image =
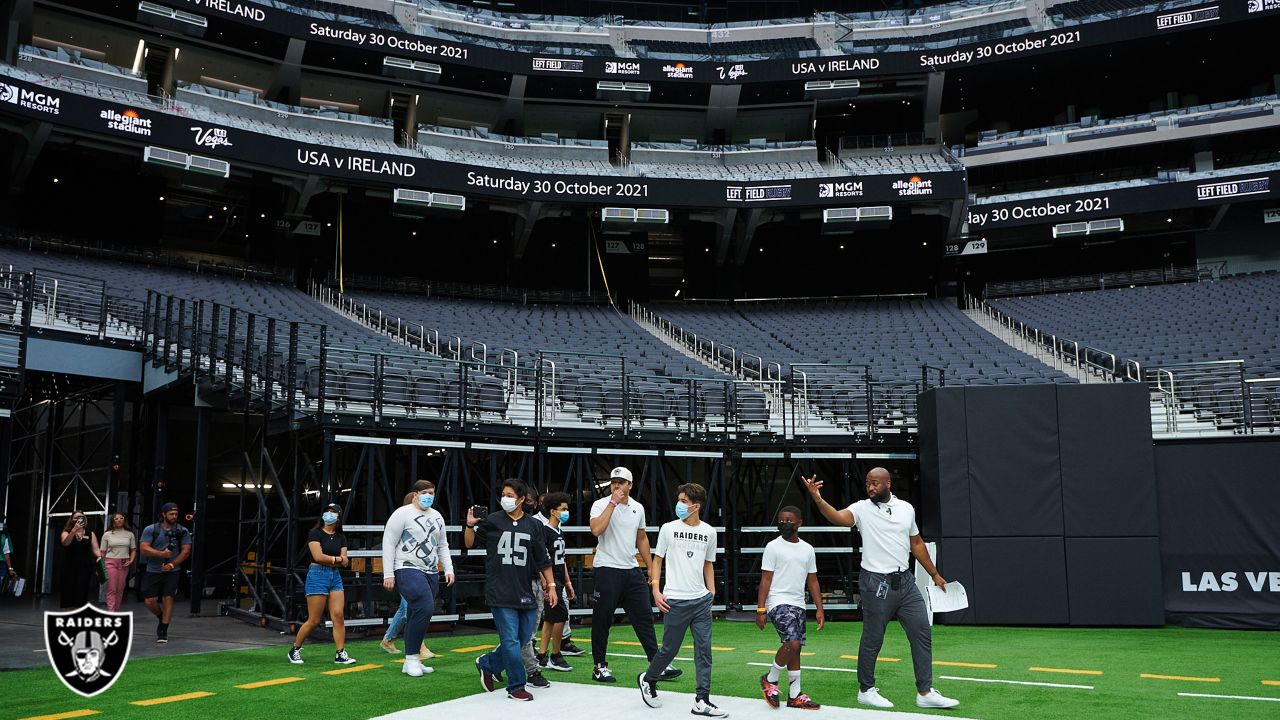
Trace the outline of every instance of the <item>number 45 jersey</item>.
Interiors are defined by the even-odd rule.
[[[543,523],[532,515],[525,514],[518,520],[514,520],[504,512],[499,511],[491,514],[475,528],[477,545],[483,546],[486,552],[485,571],[486,604],[490,607],[504,607],[522,609],[536,609],[536,602],[530,580],[531,575],[552,565],[543,538]]]

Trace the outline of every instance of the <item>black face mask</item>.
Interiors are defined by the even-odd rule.
[[[777,530],[784,539],[789,539],[797,533],[797,527],[795,523],[783,522],[777,524]]]
[[[537,501],[533,502],[527,502],[523,504],[523,508],[526,514],[535,514],[539,507]]]

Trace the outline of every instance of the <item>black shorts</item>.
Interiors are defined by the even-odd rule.
[[[147,571],[144,575],[141,585],[142,598],[177,597],[178,589],[181,572],[175,571],[158,573]]]
[[[562,587],[558,587],[559,598],[555,607],[551,607],[549,603],[543,605],[543,621],[550,624],[566,623],[569,619],[569,611],[567,595],[567,591]]]

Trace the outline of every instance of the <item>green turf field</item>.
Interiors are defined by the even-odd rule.
[[[1013,720],[1037,718],[1280,718],[1280,702],[1179,697],[1178,692],[1280,698],[1280,636],[1273,632],[1239,632],[1172,628],[1148,630],[936,627],[934,653],[935,664],[935,687],[962,702],[957,712],[967,717]],[[87,700],[69,693],[48,668],[0,674],[0,718],[26,718],[94,710],[101,719],[182,717],[203,719],[279,717],[357,718],[381,714],[480,692],[473,663],[480,647],[497,641],[494,635],[431,638],[430,647],[448,657],[432,662],[437,672],[417,680],[403,676],[397,664],[372,641],[353,642],[348,649],[360,664],[344,668],[331,664],[332,645],[309,645],[304,666],[291,666],[285,658],[286,644],[273,648],[131,661],[120,680],[105,694]],[[715,622],[714,651],[713,695],[758,696],[759,668],[747,663],[768,663],[770,656],[757,651],[776,649],[776,635],[749,623]],[[896,622],[889,629],[877,674],[880,690],[901,709],[915,712],[909,650]],[[853,670],[857,661],[841,656],[856,654],[860,623],[833,623],[819,634],[811,621],[805,666]],[[804,674],[804,688],[818,703],[854,706],[857,683],[854,673],[813,669]],[[569,659],[575,666],[573,673],[548,673],[552,682],[590,682],[590,655]],[[614,629],[610,652],[642,655],[629,626]],[[1093,690],[948,680],[942,676],[1095,686]],[[613,657],[610,661],[621,683],[629,683],[643,667],[642,660]],[[692,664],[676,662],[687,674],[663,689],[692,692]],[[133,704],[137,701],[197,693],[209,694],[146,707]],[[239,685],[289,678],[297,681],[248,689]],[[583,648],[589,634],[585,629],[575,634]],[[1032,668],[1085,671],[1080,673],[1051,672]],[[1144,674],[1180,679],[1143,678]],[[169,646],[180,653],[180,641]]]

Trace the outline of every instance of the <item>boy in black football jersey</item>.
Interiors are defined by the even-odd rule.
[[[553,564],[553,575],[560,586],[560,594],[556,607],[549,607],[544,612],[538,657],[540,667],[554,671],[567,672],[573,669],[565,660],[561,652],[562,630],[569,618],[568,603],[574,599],[575,593],[567,571],[566,556],[566,545],[560,525],[568,519],[570,497],[567,493],[560,492],[547,495],[542,502],[546,512],[547,524],[543,529],[544,539]]]
[[[529,576],[530,565],[542,574],[548,589],[546,600],[550,607],[557,605],[557,585],[552,575],[551,562],[543,543],[533,541],[541,538],[541,521],[524,513],[520,500],[528,493],[520,480],[507,480],[502,484],[500,502],[502,509],[481,520],[475,517],[473,508],[468,510],[463,540],[468,549],[480,544],[486,549],[485,568],[486,602],[492,612],[500,641],[499,648],[476,659],[476,665],[485,691],[495,690],[495,678],[506,672],[508,697],[530,702],[534,698],[525,688],[527,677],[520,649],[532,635],[537,611]]]

